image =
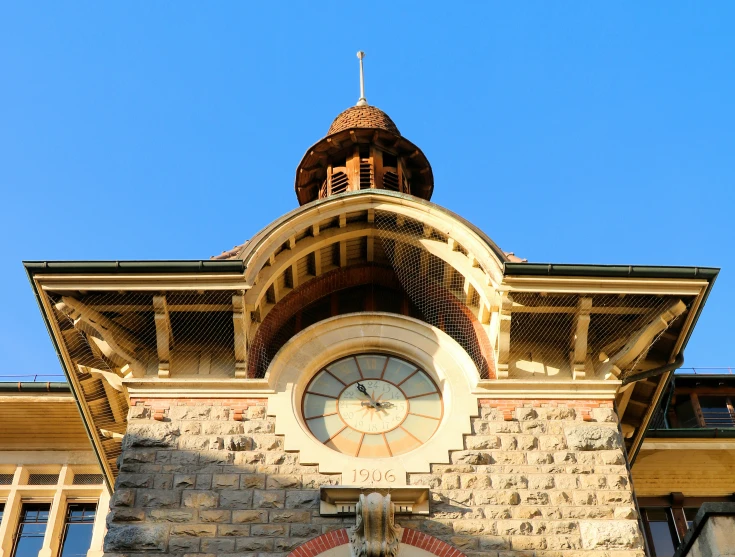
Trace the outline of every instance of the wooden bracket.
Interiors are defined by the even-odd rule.
[[[572,329],[570,360],[570,365],[573,379],[585,379],[586,375],[586,364],[589,326],[590,322],[590,315],[592,307],[592,298],[588,297],[580,297],[578,301],[577,308]]]
[[[234,342],[235,362],[235,378],[247,378],[247,356],[248,352],[247,347],[247,323],[245,307],[245,295],[243,290],[232,296],[233,312]]]
[[[173,345],[173,335],[168,306],[165,295],[157,295],[153,297],[153,305],[155,314],[154,321],[155,319],[157,350],[159,363],[158,368],[158,377],[165,378],[170,376],[170,352]]]

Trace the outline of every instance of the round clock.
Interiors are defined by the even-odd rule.
[[[443,416],[443,403],[439,389],[427,373],[411,363],[397,357],[378,354],[361,354],[339,360],[320,370],[308,384],[302,400],[303,418],[314,437],[328,447],[341,453],[359,457],[376,458],[397,456],[417,448],[430,439],[438,427]]]

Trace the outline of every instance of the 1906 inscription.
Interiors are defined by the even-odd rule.
[[[390,469],[384,471],[376,468],[363,468],[359,469],[352,469],[352,483],[378,483],[382,482],[389,483],[395,483],[397,479],[395,471]]]

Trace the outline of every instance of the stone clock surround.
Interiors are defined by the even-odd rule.
[[[429,472],[431,463],[449,463],[449,451],[463,449],[463,435],[471,433],[470,416],[476,413],[478,399],[472,393],[479,379],[475,365],[463,349],[450,337],[441,331],[419,320],[394,314],[361,313],[335,317],[318,323],[296,335],[276,355],[265,378],[277,393],[269,398],[268,414],[276,416],[276,433],[284,436],[285,450],[300,452],[301,462],[319,464],[321,473],[341,473],[346,475],[345,483],[359,480],[359,476],[348,471],[363,470],[375,471],[380,480],[371,483],[382,485],[406,485],[406,472]],[[429,440],[417,449],[391,458],[365,459],[338,453],[320,443],[311,434],[300,412],[302,397],[307,385],[315,374],[327,365],[346,356],[367,352],[379,352],[408,360],[426,372],[440,389],[444,403],[444,415],[437,430]],[[382,479],[389,470],[394,481],[386,482]]]
[[[180,554],[286,556],[319,536],[353,526],[354,518],[319,515],[319,486],[351,484],[334,452],[313,440],[294,413],[300,387],[322,366],[351,352],[379,350],[407,356],[406,347],[411,346],[410,359],[428,371],[443,390],[452,416],[435,436],[448,448],[429,450],[417,459],[420,450],[405,455],[405,485],[430,487],[430,515],[422,516],[396,515],[397,526],[435,538],[466,555],[480,557],[521,557],[534,550],[537,557],[644,557],[643,547],[618,422],[609,396],[581,398],[580,393],[557,391],[555,396],[538,392],[489,394],[473,383],[474,366],[462,350],[423,323],[399,316],[359,315],[335,317],[297,335],[276,356],[266,378],[275,394],[256,392],[193,398],[169,390],[169,396],[131,396],[128,429],[119,463],[120,471],[111,505],[106,546],[107,555]]]

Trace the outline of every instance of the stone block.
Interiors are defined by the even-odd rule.
[[[116,488],[153,488],[153,482],[154,484],[153,476],[148,474],[136,474],[120,473],[116,481]]]
[[[496,522],[496,532],[500,535],[531,535],[533,531],[533,527],[531,521],[509,520],[505,520]]]
[[[533,451],[528,453],[527,457],[527,461],[529,465],[551,464],[554,462],[554,458],[553,454],[546,452]]]
[[[210,490],[212,486],[212,482],[213,474],[197,474],[196,478],[195,487],[198,490]]]
[[[287,524],[253,524],[250,528],[252,537],[281,537],[288,536],[289,528]]]
[[[573,450],[587,451],[608,450],[622,447],[618,430],[611,427],[596,425],[584,425],[564,429],[569,448]]]
[[[200,545],[200,540],[196,538],[179,538],[173,537],[169,539],[168,550],[171,553],[198,553]]]
[[[196,480],[196,475],[192,474],[174,474],[173,487],[176,489],[183,489],[194,488]]]
[[[175,406],[170,408],[169,413],[170,420],[205,420],[209,418],[211,410],[212,410],[210,406]]]
[[[453,536],[449,538],[452,545],[458,549],[463,550],[461,551],[475,550],[479,548],[479,539],[475,537],[471,536]]]
[[[126,508],[114,508],[110,510],[107,518],[108,522],[115,522],[119,523],[128,522],[143,522],[145,519],[145,513],[142,509]]]
[[[285,491],[276,491],[254,490],[253,493],[253,507],[256,508],[269,509],[284,508],[285,504]]]
[[[184,523],[196,520],[196,511],[157,509],[149,512],[149,515],[152,521],[159,522]]]
[[[528,487],[528,482],[527,478],[521,475],[509,474],[511,475],[493,475],[491,478],[493,488],[498,490],[515,489],[524,489]]]
[[[265,489],[266,478],[266,474],[242,474],[240,477],[240,489]]]
[[[492,486],[491,479],[489,475],[464,474],[459,476],[462,489],[490,489]]]
[[[238,537],[249,536],[251,531],[251,526],[248,524],[222,524],[218,526],[218,536],[223,537]]]
[[[168,490],[172,488],[173,480],[173,474],[156,474],[154,477],[154,489],[163,489]]]
[[[114,524],[109,526],[104,543],[104,552],[130,552],[165,551],[168,534],[168,526],[162,525],[129,525],[119,526]]]
[[[204,523],[227,523],[231,521],[232,513],[228,510],[215,509],[217,510],[201,510],[199,513],[199,520]]]
[[[179,429],[170,423],[153,422],[147,423],[133,423],[129,424],[122,445],[123,450],[135,447],[172,447],[176,445],[179,434]]]
[[[546,536],[548,550],[575,550],[581,548],[581,540],[579,536],[559,535]]]
[[[238,435],[245,432],[245,428],[242,422],[228,421],[210,421],[202,423],[203,427],[202,430],[204,434],[217,436]]]
[[[215,474],[212,479],[212,489],[238,489],[240,481],[240,476],[237,474]]]
[[[272,475],[267,477],[266,485],[266,489],[297,489],[301,487],[301,480],[300,476],[294,475]]]
[[[592,521],[580,521],[580,528],[583,549],[636,549],[641,548],[641,539],[637,521],[631,520],[596,520]]]
[[[182,503],[184,507],[201,509],[214,508],[218,506],[218,493],[213,491],[201,490],[188,490],[183,492],[183,499]]]
[[[151,409],[143,405],[136,405],[130,407],[128,411],[128,420],[145,419],[149,419],[151,414]]]
[[[188,421],[186,422],[180,422],[179,427],[182,434],[187,435],[198,435],[202,434],[202,422],[192,421]]]
[[[154,463],[156,460],[156,449],[129,449],[122,454],[122,462],[125,464],[133,464]]]
[[[451,453],[451,462],[458,464],[467,464],[472,465],[491,464],[491,453],[482,451],[456,451]]]
[[[566,442],[562,436],[548,435],[544,435],[538,438],[538,443],[539,449],[543,451],[557,451],[562,450],[566,448]]]
[[[514,505],[518,505],[521,501],[519,493],[514,491],[503,491],[490,490],[486,491],[475,491],[473,494],[473,498],[476,505],[498,505],[503,506]]]
[[[521,491],[520,494],[521,501],[525,504],[530,505],[548,505],[550,501],[550,498],[548,493],[541,491],[526,491],[528,492]]]
[[[538,417],[538,413],[533,408],[523,407],[519,407],[521,408],[516,408],[515,413],[516,419],[520,421],[525,421],[536,420]]]
[[[253,438],[243,435],[231,435],[224,438],[224,448],[231,451],[250,451],[253,447]]]
[[[298,538],[312,538],[317,536],[322,533],[320,526],[311,524],[297,524],[295,523],[291,525],[291,536]]]
[[[305,474],[301,476],[301,486],[305,489],[319,489],[319,487],[326,485],[336,485],[342,482],[341,475],[337,474],[328,475],[324,474]]]
[[[172,526],[170,531],[172,536],[185,537],[215,537],[217,526],[213,524],[183,524],[181,525],[176,525]]]
[[[270,451],[281,450],[283,447],[283,441],[281,437],[273,435],[257,434],[252,435],[252,448],[257,450],[266,451]],[[251,449],[242,449],[246,451]]]
[[[224,553],[231,553],[235,551],[236,544],[234,538],[205,538],[201,540],[201,551],[205,553],[210,553],[216,555]]]
[[[555,408],[549,408],[545,409],[545,415],[546,419],[551,420],[576,420],[576,412],[573,408],[557,407]]]
[[[482,551],[490,551],[505,550],[510,549],[510,538],[506,537],[496,536],[484,536],[479,538],[479,549]]]
[[[222,508],[243,509],[248,509],[252,507],[253,503],[253,492],[249,490],[247,491],[238,491],[226,490],[221,492],[220,497],[220,505]]]
[[[274,544],[274,538],[263,538],[245,537],[243,538],[238,538],[236,546],[238,552],[268,552],[273,550]]]
[[[543,550],[547,548],[546,536],[534,536],[522,535],[520,536],[511,536],[511,547],[514,551],[523,550]]]
[[[612,408],[599,408],[595,409],[592,409],[590,413],[593,419],[598,422],[604,422],[617,423],[618,419],[616,414]]]
[[[491,534],[495,534],[495,522],[484,520],[459,520],[454,522],[453,527],[453,531],[457,534],[468,535]],[[451,534],[451,528],[447,531]]]
[[[287,510],[274,510],[269,512],[269,520],[260,521],[260,522],[280,523],[308,523],[312,514],[308,511],[294,510],[289,509]]]
[[[135,497],[135,491],[127,489],[116,489],[111,499],[111,507],[130,507],[134,505]]]
[[[232,522],[237,524],[258,523],[268,523],[268,512],[263,510],[236,510],[232,512]]]
[[[289,552],[295,549],[310,540],[308,537],[293,537],[291,538],[285,538],[275,539],[273,549],[277,552]]]
[[[273,433],[275,430],[275,424],[269,420],[256,419],[254,420],[250,420],[245,423],[245,428],[246,432],[251,433]]]
[[[138,490],[136,498],[138,506],[149,508],[172,508],[180,506],[181,495],[181,491],[145,489]]]
[[[290,491],[286,492],[285,507],[289,509],[314,509],[318,508],[319,496],[319,492],[314,490],[310,490],[306,491]]]
[[[480,436],[466,436],[465,443],[466,448],[470,450],[484,450],[500,448],[501,444],[500,438],[496,435],[484,435]]]

